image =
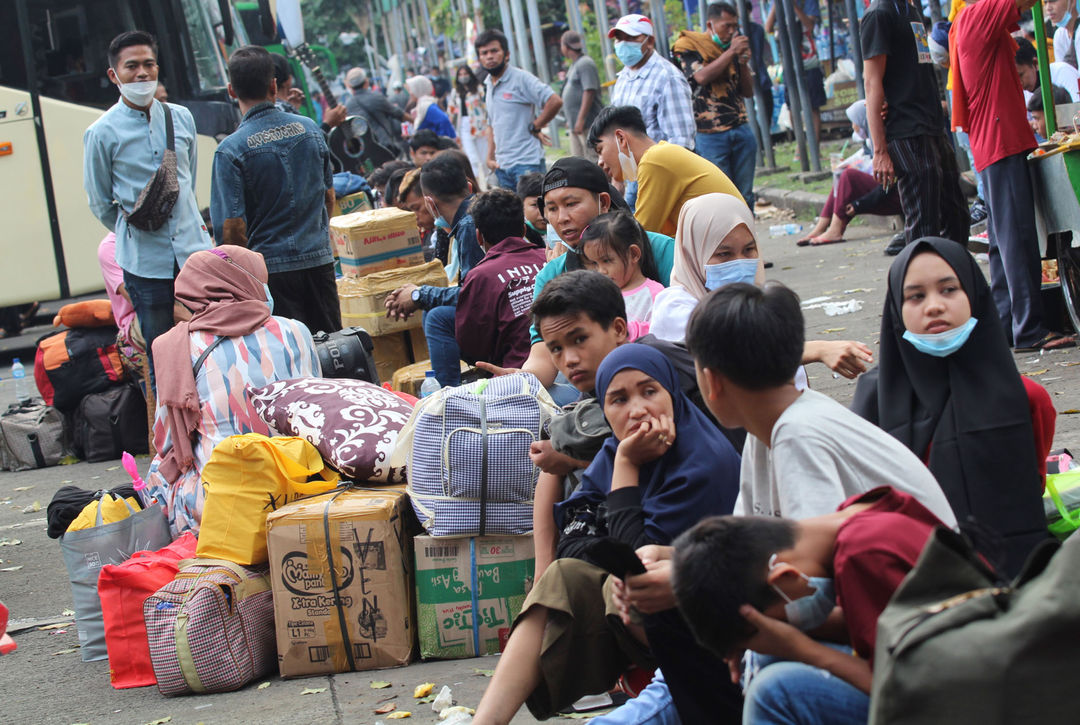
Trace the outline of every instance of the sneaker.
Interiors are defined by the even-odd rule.
[[[986,220],[988,216],[988,210],[984,201],[980,198],[976,197],[969,210],[970,218],[970,224],[975,225]]]
[[[904,232],[900,232],[893,236],[889,242],[885,250],[885,254],[889,256],[896,256],[902,251],[906,245],[906,238]]]

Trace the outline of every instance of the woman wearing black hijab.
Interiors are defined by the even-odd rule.
[[[1034,546],[1048,536],[1041,498],[1040,457],[1044,459],[1053,434],[1052,409],[1048,433],[1045,415],[1037,415],[1035,429],[1028,391],[1017,370],[986,282],[971,254],[951,240],[925,238],[907,246],[890,267],[888,291],[882,318],[879,366],[860,377],[851,409],[903,442],[926,463],[939,482],[960,523],[987,528],[1003,539],[1002,564],[1004,574],[1015,575]],[[1041,397],[1040,414],[1049,403],[1044,390]]]

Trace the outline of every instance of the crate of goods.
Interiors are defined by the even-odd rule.
[[[380,381],[392,381],[395,372],[401,368],[412,365],[429,357],[429,353],[423,328],[417,327],[403,331],[373,337],[373,356]]]
[[[335,217],[360,211],[367,211],[372,209],[371,202],[366,192],[362,191],[336,198],[334,203],[333,216]]]
[[[391,386],[394,390],[406,393],[418,397],[420,396],[420,388],[424,381],[427,371],[432,370],[430,359],[425,359],[416,363],[400,368],[394,372],[392,379]],[[487,375],[484,371],[463,361],[459,361],[462,383],[471,382]]]
[[[342,320],[345,326],[359,326],[368,331],[373,337],[422,326],[421,315],[418,311],[403,321],[387,317],[385,302],[388,294],[407,284],[447,287],[448,281],[442,263],[437,260],[415,266],[390,269],[372,273],[359,278],[343,277],[337,281]]]
[[[463,658],[499,653],[505,644],[511,625],[521,609],[532,582],[535,564],[533,536],[447,538],[422,535],[415,537],[417,613],[421,658]]]
[[[395,208],[383,208],[373,210],[356,212],[332,218],[330,222],[330,235],[344,275],[356,277],[384,270],[418,265],[424,262],[419,231],[415,213]]]
[[[364,489],[344,488],[285,506],[267,516],[268,542],[280,676],[294,677],[407,665],[412,660],[416,630],[412,589],[413,559],[411,548],[414,522],[404,491],[399,488]]]

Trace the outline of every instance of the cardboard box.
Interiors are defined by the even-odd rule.
[[[430,359],[426,359],[396,370],[393,374],[391,383],[394,390],[406,393],[418,397],[427,371],[432,369]],[[468,382],[479,375],[479,370],[463,361],[460,361],[460,368],[462,375],[462,383]],[[476,374],[470,379],[470,374]]]
[[[496,653],[504,646],[514,619],[520,611],[531,585],[535,562],[532,536],[522,536],[449,538],[420,535],[415,538],[417,611],[421,658],[463,658]],[[475,560],[475,570],[470,564]]]
[[[418,327],[404,331],[373,337],[373,355],[380,382],[388,382],[392,380],[395,372],[399,369],[428,358],[429,354],[425,336],[422,328]]]
[[[416,634],[412,579],[412,550],[413,516],[406,494],[399,488],[333,491],[299,501],[276,510],[267,516],[267,534],[280,676],[293,677],[400,666],[412,661]],[[332,564],[327,556],[326,520],[329,524]],[[352,653],[353,661],[350,666],[347,650]]]
[[[373,336],[378,336],[422,326],[422,315],[418,311],[404,321],[387,318],[385,304],[387,295],[405,284],[426,285],[438,287],[448,287],[448,280],[442,264],[438,259],[424,264],[372,273],[359,278],[343,277],[337,281],[339,301],[344,326],[361,326]]]
[[[370,200],[365,192],[361,191],[356,193],[336,198],[333,210],[333,216],[335,217],[360,211],[365,211],[373,209]]]
[[[419,231],[415,213],[395,208],[382,208],[337,216],[330,219],[330,236],[344,275],[356,277],[384,270],[418,265],[424,263]]]

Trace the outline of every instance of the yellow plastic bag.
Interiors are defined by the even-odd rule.
[[[127,518],[131,512],[122,499],[109,493],[105,493],[102,497],[102,525],[107,524]],[[99,500],[94,500],[87,504],[69,526],[66,532],[70,532],[92,528],[96,525],[96,518],[99,504]],[[142,506],[135,497],[127,497],[127,503],[136,511],[141,510]]]
[[[202,472],[206,495],[199,535],[197,557],[222,559],[246,566],[256,566],[267,563],[266,515],[295,500],[331,490],[339,484],[338,474],[328,467],[313,444],[299,437],[268,437],[252,433],[229,437],[216,446]]]

